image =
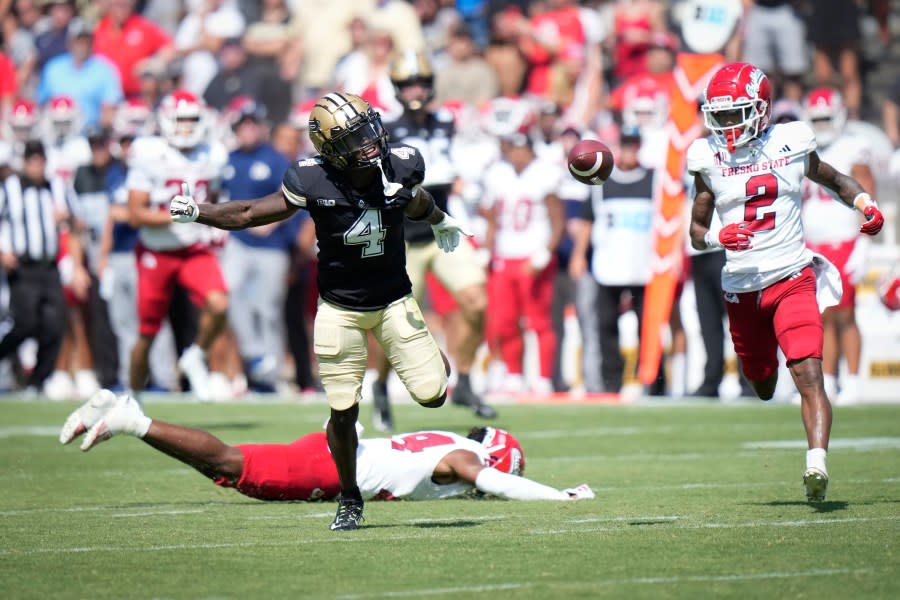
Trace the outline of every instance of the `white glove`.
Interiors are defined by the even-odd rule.
[[[460,240],[460,234],[471,238],[473,234],[465,230],[462,225],[448,214],[445,215],[441,222],[431,225],[435,239],[438,245],[443,251],[448,253],[454,251],[458,245]]]
[[[594,491],[586,484],[582,484],[572,488],[561,490],[568,495],[570,499],[574,500],[589,499],[593,499],[596,497]]]
[[[199,215],[199,210],[197,204],[191,195],[187,183],[181,183],[181,194],[174,196],[170,204],[170,212],[173,222],[180,223],[188,223],[196,221]]]
[[[860,283],[866,275],[867,260],[869,241],[865,236],[859,236],[856,240],[854,247],[849,256],[845,265],[844,270],[847,275],[850,282],[855,285]]]

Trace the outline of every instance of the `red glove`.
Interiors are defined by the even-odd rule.
[[[883,215],[877,206],[873,204],[869,204],[864,208],[863,213],[867,221],[860,227],[860,232],[867,235],[875,235],[880,232],[884,224],[884,219]]]
[[[754,232],[749,229],[749,222],[741,222],[727,225],[722,228],[719,232],[718,238],[721,245],[725,248],[732,251],[741,251],[750,249],[752,247],[749,238],[754,236]]]

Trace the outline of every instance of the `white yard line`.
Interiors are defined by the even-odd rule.
[[[582,589],[602,586],[647,585],[752,581],[756,580],[819,577],[847,575],[862,575],[872,573],[874,569],[811,569],[804,571],[787,571],[752,573],[739,573],[716,575],[620,578],[614,579],[600,579],[591,581],[565,582],[564,586],[568,591],[572,588]],[[541,584],[554,585],[552,581],[545,582],[518,582],[437,588],[431,588],[338,595],[336,600],[360,600],[376,598],[393,598],[464,594],[531,588]]]
[[[886,449],[900,449],[900,437],[862,437],[860,438],[832,438],[829,442],[829,449],[871,450]],[[807,441],[798,439],[799,440],[777,440],[746,442],[741,445],[745,449],[807,449]]]
[[[565,522],[575,524],[601,522],[650,522],[673,521],[684,518],[684,516],[631,516],[586,518],[565,520]]]
[[[884,517],[855,517],[824,519],[808,519],[784,521],[774,521],[758,520],[746,522],[730,523],[681,523],[665,527],[667,531],[673,529],[727,529],[773,527],[798,527],[828,525],[865,522],[892,521],[900,520],[900,516],[886,516]],[[573,533],[618,532],[633,531],[630,527],[592,527],[541,529],[533,529],[528,532],[533,535],[555,535]]]
[[[122,513],[109,515],[114,518],[136,517],[153,516],[164,515],[169,516],[169,515],[192,514],[202,513],[206,511],[202,509],[191,509],[187,510],[177,510],[155,511],[150,511],[134,513]]]

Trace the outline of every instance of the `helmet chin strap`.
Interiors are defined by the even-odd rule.
[[[377,159],[376,162],[381,175],[384,195],[389,198],[394,196],[403,188],[402,184],[391,182],[388,180],[382,165],[381,159]]]

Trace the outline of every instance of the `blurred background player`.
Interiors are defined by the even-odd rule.
[[[41,112],[41,135],[47,154],[47,169],[50,176],[59,178],[67,185],[71,185],[77,168],[90,163],[92,154],[87,138],[82,134],[83,118],[80,109],[70,96],[58,96],[50,99]]]
[[[412,283],[413,294],[421,304],[425,299],[427,273],[432,273],[439,283],[453,295],[457,309],[448,316],[446,334],[449,354],[457,370],[457,381],[450,398],[453,404],[470,407],[479,417],[494,418],[497,412],[472,390],[470,375],[478,348],[483,338],[484,316],[487,299],[484,270],[479,263],[472,245],[466,240],[452,253],[441,252],[427,224],[407,219],[404,223],[404,236],[407,247],[407,272]],[[433,110],[434,77],[429,59],[424,53],[410,50],[396,56],[391,64],[390,77],[403,112],[397,119],[387,123],[386,128],[391,140],[419,149],[428,168],[422,185],[430,193],[441,210],[448,211],[448,200],[459,180],[451,156],[451,145],[455,134],[453,116],[448,110]],[[373,425],[380,431],[391,431],[394,427],[387,392],[388,363],[382,358],[379,365],[378,376],[373,385]]]
[[[230,446],[206,431],[171,424],[145,416],[139,403],[128,395],[117,396],[104,389],[70,415],[59,434],[60,443],[67,444],[85,433],[81,449],[86,451],[118,434],[134,435],[154,448],[192,467],[218,485],[257,499],[271,501],[318,501],[335,499],[340,490],[340,483],[324,431],[308,434],[289,444],[244,444]],[[367,500],[431,500],[464,496],[478,493],[513,500],[569,500],[592,499],[596,496],[587,484],[559,490],[523,477],[526,457],[519,441],[506,430],[489,427],[473,427],[466,438],[448,431],[421,431],[399,434],[390,438],[360,439],[356,454],[357,478],[362,496]]]
[[[287,291],[288,270],[303,214],[299,214],[289,220],[231,233],[222,252],[222,267],[230,293],[229,322],[233,328],[251,390],[273,392],[280,376],[285,352],[283,308]],[[264,197],[279,192],[282,178],[290,163],[267,142],[268,128],[265,109],[250,97],[240,97],[230,104],[227,117],[233,129],[237,147],[230,153],[223,183],[223,194],[229,200],[244,200]]]
[[[552,379],[557,342],[551,318],[555,276],[557,265],[555,254],[563,235],[565,217],[558,191],[564,173],[558,164],[537,160],[525,128],[520,127],[500,140],[502,159],[489,168],[484,177],[485,190],[482,204],[487,222],[485,246],[491,257],[489,292],[491,311],[489,329],[494,337],[507,372],[501,392],[508,394],[532,393],[541,395],[553,393]],[[537,340],[539,371],[537,380],[526,382],[523,367],[525,329],[535,332]]]
[[[805,247],[801,217],[801,189],[804,177],[828,188],[846,205],[857,208],[867,220],[859,230],[868,235],[878,234],[885,221],[877,205],[856,180],[819,159],[814,131],[803,122],[770,125],[772,97],[766,74],[749,63],[729,63],[718,70],[708,84],[702,110],[706,127],[713,135],[695,140],[688,149],[688,171],[694,174],[695,193],[690,234],[694,248],[722,246],[727,250],[722,279],[734,346],[746,376],[760,399],[772,399],[778,379],[778,346],[782,350],[801,399],[801,411],[809,446],[803,480],[808,501],[824,501],[828,484],[826,457],[832,421],[831,405],[825,391],[822,371],[823,339],[820,311],[841,301],[840,275],[830,262]],[[718,213],[723,225],[717,234],[709,230],[713,209]]]
[[[592,188],[591,198],[584,203],[582,216],[583,224],[578,228],[569,267],[572,278],[591,277],[597,288],[595,304],[592,308],[596,314],[600,347],[600,364],[585,364],[584,369],[599,369],[604,392],[617,393],[621,391],[625,375],[625,364],[620,347],[619,320],[623,305],[629,304],[638,316],[639,327],[643,312],[644,288],[650,278],[651,226],[653,206],[654,170],[642,167],[638,159],[641,145],[640,129],[635,127],[622,130],[614,169],[604,185]],[[629,260],[621,261],[621,251],[628,247]],[[588,262],[588,249],[594,249]],[[588,263],[592,270],[588,274]]]
[[[161,137],[138,138],[131,148],[127,181],[129,222],[141,232],[137,249],[139,336],[131,354],[129,387],[136,392],[143,389],[147,383],[149,350],[167,312],[175,286],[179,285],[189,293],[191,301],[201,309],[196,340],[178,358],[178,367],[190,382],[192,392],[199,398],[207,399],[209,374],[206,362],[206,352],[224,325],[228,307],[227,289],[217,260],[209,246],[210,232],[204,227],[186,228],[173,226],[170,215],[165,209],[172,198],[189,190],[201,202],[216,202],[228,156],[223,146],[205,141],[209,116],[202,102],[188,92],[176,91],[164,98],[158,114]]]
[[[823,358],[822,364],[826,394],[838,402],[848,404],[858,403],[861,393],[859,379],[861,351],[861,337],[855,314],[856,285],[862,281],[866,271],[866,253],[868,241],[859,231],[860,215],[852,208],[835,200],[835,194],[826,187],[807,180],[804,183],[803,228],[809,248],[824,256],[837,267],[841,274],[843,293],[840,303],[825,310],[822,317],[824,333]],[[867,141],[860,136],[846,133],[844,127],[847,120],[847,111],[840,93],[833,88],[818,88],[811,91],[803,102],[803,118],[813,129],[821,158],[840,172],[850,174],[868,194],[875,194],[875,180],[870,166],[871,155]],[[846,375],[838,382],[839,362],[842,357],[846,362]]]
[[[427,221],[443,252],[453,252],[466,232],[456,220],[437,208],[433,198],[420,185],[426,173],[423,158],[413,147],[389,143],[379,115],[368,102],[356,95],[333,92],[322,97],[310,113],[309,134],[320,155],[293,163],[284,176],[281,193],[258,200],[199,205],[185,192],[173,198],[170,207],[171,220],[180,223],[198,222],[222,229],[235,230],[291,218],[300,208],[311,212],[319,248],[318,288],[320,295],[314,330],[314,346],[331,413],[327,426],[328,444],[339,473],[341,496],[331,531],[356,530],[362,520],[364,504],[356,479],[357,422],[363,379],[368,359],[368,331],[372,332],[415,401],[427,408],[437,408],[445,404],[450,366],[427,327],[414,297],[406,270],[402,226],[405,216]]]

